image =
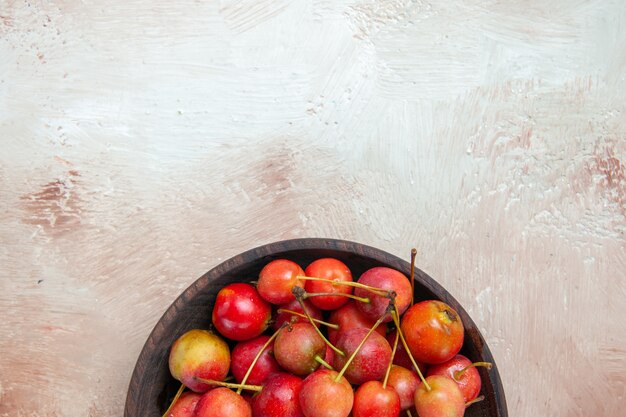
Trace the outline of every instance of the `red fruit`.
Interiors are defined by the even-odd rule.
[[[288,322],[294,317],[295,317],[295,322],[299,322],[310,323],[308,318],[293,315],[285,312],[276,314],[272,328],[277,331],[281,327],[283,323]],[[311,301],[307,299],[303,300],[306,310],[312,318],[322,320],[322,312],[310,302]],[[294,300],[286,304],[280,305],[279,309],[289,310],[304,314],[302,307],[299,302],[300,301],[294,299]]]
[[[443,375],[452,379],[457,383],[466,403],[476,398],[480,391],[482,385],[480,376],[478,371],[474,366],[467,369],[459,376],[462,370],[473,364],[467,357],[460,354],[441,364],[435,365],[429,368],[427,375]]]
[[[463,344],[464,336],[464,328],[460,318],[454,309],[442,302],[435,300],[428,300],[413,305],[406,311],[401,321],[401,328],[413,356],[416,360],[430,364],[436,364],[444,362],[455,356],[460,350]]]
[[[387,382],[388,386],[392,387],[398,394],[400,399],[401,409],[406,410],[410,408],[414,405],[414,394],[416,389],[420,382],[418,375],[415,372],[400,366],[392,365]]]
[[[267,328],[271,319],[271,306],[266,301],[262,299],[257,291],[252,285],[244,283],[235,283],[223,287],[218,293],[215,302],[212,314],[212,320],[215,327],[221,334],[227,338],[237,341],[241,341],[251,339],[258,336],[264,332]]]
[[[395,291],[396,295],[395,302],[400,314],[404,312],[411,303],[412,296],[412,292],[410,283],[406,276],[397,270],[385,267],[376,267],[370,269],[363,273],[357,282],[369,286],[389,291]],[[365,316],[374,321],[383,315],[389,304],[389,299],[383,296],[375,294],[368,290],[361,288],[356,288],[354,294],[360,297],[370,298],[370,303],[357,303],[358,307]],[[388,322],[393,319],[389,313],[385,318],[383,322]]]
[[[399,339],[395,355],[393,359],[393,364],[403,367],[412,371],[416,371],[415,370],[407,352],[402,343]],[[397,330],[393,329],[386,337],[388,342],[392,348],[395,341]],[[427,367],[423,362],[416,361],[420,370],[423,374],[427,371]]]
[[[242,396],[227,388],[223,387],[219,387],[209,391],[201,397],[197,404],[195,412],[195,417],[251,417],[252,413],[250,405]]]
[[[344,374],[347,380],[352,384],[359,385],[367,381],[382,379],[391,360],[391,355],[392,351],[386,339],[377,332],[371,333],[350,364]],[[335,355],[334,360],[335,369],[342,369],[352,354],[357,348],[367,334],[369,329],[357,328],[341,333],[336,345],[337,348],[345,353],[344,357],[340,355]]]
[[[384,387],[380,381],[368,381],[361,385],[357,390],[354,396],[354,402],[352,412],[353,417],[398,417],[401,410],[401,405],[399,396],[393,388],[388,386]]]
[[[462,395],[457,385],[454,381],[447,377],[439,375],[434,375],[426,378],[426,381],[431,388],[430,392],[422,382],[415,391],[415,398],[414,398],[416,410],[419,417],[463,417],[465,409],[465,403]]]
[[[332,367],[334,367],[334,361],[335,353],[332,348],[328,345],[326,345],[326,350],[325,354],[324,361]]]
[[[238,343],[233,349],[231,355],[231,371],[236,381],[240,383],[243,379],[254,359],[265,343],[269,340],[269,336],[262,335],[256,338]],[[281,370],[273,355],[273,343],[271,343],[265,349],[254,366],[245,384],[258,385],[262,385],[269,376]]]
[[[167,417],[193,417],[196,406],[198,402],[202,395],[194,392],[184,392],[178,399],[174,404],[168,413]]]
[[[348,267],[342,262],[336,259],[330,258],[322,258],[311,263],[305,270],[306,276],[327,279],[339,282],[353,282],[352,275]],[[327,293],[352,294],[352,287],[346,285],[336,284],[332,284],[327,282],[308,280],[305,284],[305,290],[309,293]],[[323,310],[333,310],[338,308],[348,302],[349,298],[341,296],[316,296],[309,299],[314,305]]]
[[[363,328],[370,329],[378,319],[371,320],[362,313],[357,306],[360,302],[352,300],[350,301],[338,309],[331,312],[328,322],[339,325],[339,330],[328,328],[328,337],[330,342],[334,344],[337,340],[341,332],[344,332],[354,328]],[[380,324],[375,331],[385,337],[387,328],[385,324]]]
[[[339,374],[335,371],[326,369],[320,369],[309,375],[303,382],[301,391],[299,396],[299,400],[303,414],[307,417],[346,417],[349,415],[353,405],[354,394],[351,385],[343,376],[336,382],[335,380]]]
[[[206,392],[211,386],[196,381],[195,377],[221,381],[227,376],[231,361],[229,348],[225,341],[215,334],[204,330],[195,329],[187,332],[178,338],[173,344],[171,348],[168,362],[171,375],[190,389],[196,392]]]
[[[324,358],[327,345],[311,324],[307,323],[296,323],[291,326],[282,328],[279,332],[275,340],[274,347],[274,355],[279,365],[292,374],[304,376],[309,374],[319,367],[320,364],[315,357]]]
[[[300,266],[293,262],[285,259],[279,259],[270,262],[261,270],[257,284],[257,289],[262,298],[275,305],[284,304],[296,299],[291,291],[294,286],[298,286],[303,287],[303,283],[296,277],[303,276],[304,272]]]
[[[272,376],[267,380],[260,393],[253,400],[252,410],[254,416],[271,417],[304,417],[299,402],[299,397],[303,381],[299,378],[293,375],[286,373],[279,373]]]

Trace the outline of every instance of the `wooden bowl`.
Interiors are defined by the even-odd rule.
[[[124,413],[124,417],[157,417],[162,415],[180,384],[169,375],[168,360],[170,346],[183,333],[194,328],[210,328],[212,307],[218,290],[231,282],[248,282],[256,280],[262,267],[273,259],[286,258],[294,261],[304,267],[317,258],[332,256],[348,264],[356,280],[367,269],[377,266],[387,266],[398,270],[409,276],[410,266],[408,262],[378,249],[353,242],[329,239],[295,239],[268,244],[242,253],[222,263],[202,276],[183,292],[166,311],[154,328],[146,342],[137,361],[129,386]],[[415,267],[415,300],[439,299],[453,307],[460,315],[465,327],[465,342],[461,352],[472,361],[488,361],[494,364],[491,370],[478,367],[482,380],[482,392],[485,396],[485,400],[468,408],[465,417],[508,417],[505,397],[498,371],[488,346],[474,323],[462,306],[436,281],[419,269]]]

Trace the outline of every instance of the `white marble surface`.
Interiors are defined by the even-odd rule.
[[[120,416],[132,368],[146,337],[166,307],[191,282],[220,261],[259,244],[287,238],[323,236],[359,241],[407,258],[412,245],[419,249],[418,266],[432,275],[464,305],[486,337],[500,368],[511,416],[622,416],[626,381],[626,167],[626,2],[622,0],[309,1],[267,0],[211,1],[84,0],[44,1],[0,0],[0,412],[0,416]]]

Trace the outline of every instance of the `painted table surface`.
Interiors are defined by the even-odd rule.
[[[69,0],[54,2],[0,0],[0,416],[116,416],[122,413],[131,372],[144,341],[164,310],[186,286],[221,261],[260,244],[296,237],[331,237],[361,242],[407,258],[412,245],[419,249],[418,266],[435,278],[462,303],[482,331],[498,363],[511,416],[623,416],[626,371],[626,3],[621,0],[474,0],[435,2],[399,0],[375,1],[286,0],[184,1]]]

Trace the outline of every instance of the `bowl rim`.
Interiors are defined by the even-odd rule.
[[[275,256],[281,252],[315,250],[326,250],[337,251],[355,254],[369,258],[403,272],[407,277],[410,272],[410,263],[395,255],[371,246],[353,241],[330,238],[297,238],[271,242],[263,244],[233,256],[221,262],[198,278],[177,296],[155,324],[141,350],[134,367],[128,387],[124,409],[124,417],[130,417],[129,410],[132,405],[132,393],[140,389],[139,382],[142,370],[142,366],[157,345],[156,337],[161,335],[160,329],[165,328],[173,322],[180,305],[189,297],[189,293],[196,294],[206,281],[218,277],[235,268],[269,256]],[[487,361],[493,364],[492,368],[487,372],[493,388],[498,417],[509,417],[504,390],[495,360],[484,338],[474,322],[462,306],[444,287],[415,265],[414,272],[417,281],[458,312],[465,326],[467,335],[467,328],[475,329],[472,335],[472,342],[479,345],[481,356]]]

